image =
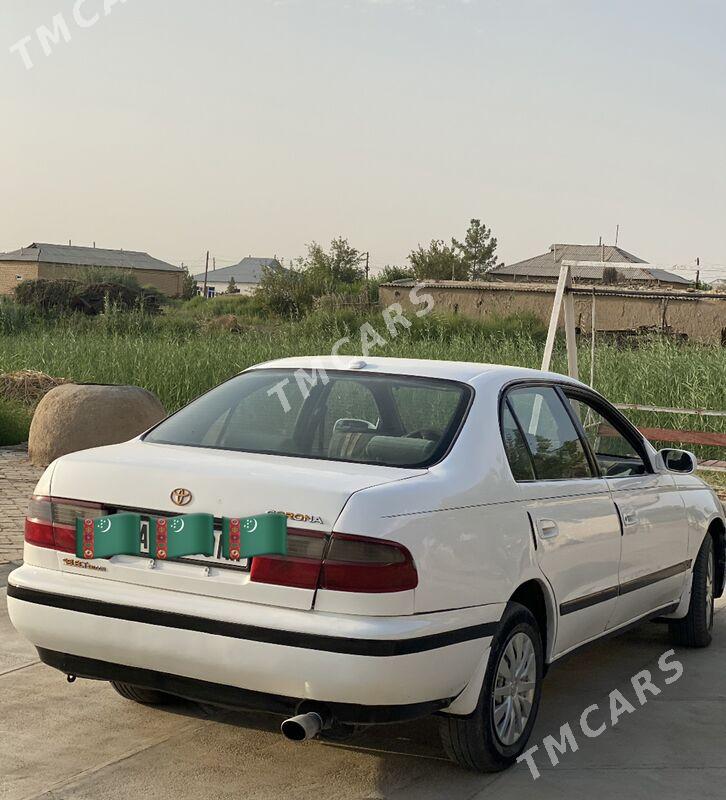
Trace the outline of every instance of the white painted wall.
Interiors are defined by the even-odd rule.
[[[207,282],[208,289],[213,288],[216,295],[226,293],[229,283],[228,281],[219,282],[211,280],[211,275]],[[240,294],[247,295],[252,294],[257,287],[257,284],[245,283],[238,283],[236,284]],[[199,288],[199,292],[201,295],[203,288],[203,280],[197,280],[197,284]]]

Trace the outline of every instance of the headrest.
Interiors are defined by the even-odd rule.
[[[415,464],[425,461],[431,454],[435,447],[435,442],[425,439],[407,438],[381,435],[372,437],[366,448],[367,457],[372,461],[392,465],[402,465]]]

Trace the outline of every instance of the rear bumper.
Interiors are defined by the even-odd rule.
[[[448,705],[468,685],[490,643],[503,609],[500,605],[406,617],[361,617],[266,607],[213,598],[200,598],[187,595],[25,566],[11,574],[8,589],[8,608],[13,625],[38,648],[41,658],[51,666],[82,677],[119,680],[209,702],[289,713],[304,699],[333,705],[340,720],[356,722],[391,721],[421,716]]]
[[[86,658],[37,648],[39,656],[42,662],[66,674],[81,678],[109,681],[113,680],[160,691],[199,702],[214,704],[227,708],[262,711],[292,717],[297,711],[302,699],[276,695],[174,675]],[[381,705],[373,706],[339,703],[325,703],[332,717],[338,722],[352,724],[381,724],[407,721],[430,715],[448,705],[449,699],[412,704],[385,706]]]

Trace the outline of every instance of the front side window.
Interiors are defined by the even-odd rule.
[[[552,387],[528,387],[511,390],[507,395],[507,403],[519,426],[531,456],[535,474],[537,480],[556,480],[590,478],[593,474],[581,440],[573,422],[557,392]]]
[[[613,421],[607,419],[589,403],[582,399],[568,398],[569,403],[582,425],[585,435],[601,471],[606,477],[625,477],[644,474],[648,471],[644,462],[633,443],[617,430]]]
[[[363,463],[403,467],[426,467],[442,459],[459,431],[474,391],[466,385],[446,380],[338,371],[329,372],[280,369],[249,370],[214,389],[157,426],[144,439],[148,442]]]

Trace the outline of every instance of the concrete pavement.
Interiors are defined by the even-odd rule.
[[[676,651],[684,670],[681,679],[667,686],[657,664],[658,657],[671,647],[665,626],[652,624],[585,650],[553,668],[545,683],[541,714],[531,742],[541,746],[534,758],[542,774],[535,783],[524,763],[498,776],[469,774],[448,763],[439,745],[435,720],[372,729],[346,746],[318,742],[294,746],[280,737],[277,718],[259,714],[230,714],[179,702],[163,709],[144,708],[121,698],[106,684],[80,680],[69,686],[63,675],[37,662],[36,652],[13,631],[6,614],[5,591],[0,588],[0,800],[104,800],[214,798],[293,798],[323,800],[427,800],[446,797],[473,800],[519,798],[534,791],[538,798],[679,798],[722,798],[726,781],[726,755],[723,744],[726,727],[726,681],[723,665],[726,654],[726,613],[717,613],[714,645],[706,651]],[[602,709],[589,720],[594,728],[609,717],[608,694],[616,688],[637,708],[593,740],[582,736],[578,721],[583,710],[595,702]],[[569,720],[580,748],[552,768],[541,745],[544,738]],[[647,665],[661,693],[640,708],[629,679]]]
[[[26,446],[0,448],[0,566],[18,560],[22,557],[24,522],[29,498],[43,470],[30,464]]]

